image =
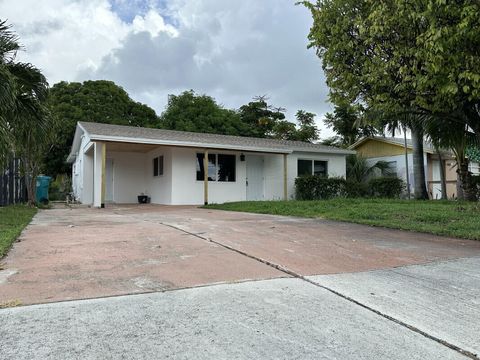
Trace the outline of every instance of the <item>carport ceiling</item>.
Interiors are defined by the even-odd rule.
[[[150,144],[145,144],[118,142],[108,142],[106,143],[107,151],[118,152],[135,152],[146,153],[156,148],[162,147],[160,145]]]

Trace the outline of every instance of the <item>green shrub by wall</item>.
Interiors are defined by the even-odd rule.
[[[351,197],[349,198],[366,197],[397,198],[401,195],[405,188],[404,180],[394,177],[384,177],[374,178],[366,183],[349,180],[345,180],[344,178],[334,177],[329,178],[311,175],[313,176],[303,176],[295,179],[296,199],[301,200],[317,200],[328,199],[338,197]]]
[[[373,197],[388,198],[398,198],[402,193],[405,189],[405,185],[402,179],[395,177],[380,177],[371,179],[368,183],[370,195]]]

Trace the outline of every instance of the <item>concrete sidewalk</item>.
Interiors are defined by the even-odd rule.
[[[300,279],[277,279],[273,280],[221,285],[159,293],[47,304],[0,310],[0,358],[6,359],[237,359],[463,359],[462,355],[436,342]]]
[[[472,353],[480,355],[480,257],[477,257],[390,269],[358,273],[308,277],[314,282],[338,292],[389,316],[415,327],[430,335],[455,345]]]

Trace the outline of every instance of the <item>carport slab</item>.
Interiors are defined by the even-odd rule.
[[[84,359],[107,358],[150,359],[361,359],[464,359],[459,353],[317,287],[298,279],[275,279],[264,281],[221,285],[168,292],[48,304],[0,310],[0,355],[10,359]]]
[[[471,258],[404,267],[396,269],[371,271],[362,273],[315,276],[308,278],[316,283],[334,290],[356,300],[363,304],[368,306],[417,328],[431,335],[455,345],[474,354],[480,354],[480,257]]]
[[[231,282],[278,277],[286,277],[284,273],[251,259],[167,226],[141,220],[132,216],[115,214],[114,209],[61,208],[39,211],[6,258],[2,261],[4,270],[0,271],[0,302],[17,301],[26,304],[156,291],[226,282]]]

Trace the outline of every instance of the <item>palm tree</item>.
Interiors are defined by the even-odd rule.
[[[16,91],[15,86],[14,76],[11,72],[9,66],[15,58],[16,53],[20,48],[16,35],[11,31],[9,26],[4,21],[0,21],[0,166],[6,159],[6,154],[9,149],[8,136],[8,123],[7,114],[14,108]]]
[[[398,107],[395,109],[389,109],[389,111],[375,110],[369,109],[365,118],[359,120],[358,124],[376,123],[376,126],[384,128],[394,135],[396,131],[409,129],[412,137],[414,185],[414,198],[420,200],[425,200],[429,199],[426,183],[424,155],[424,137],[425,133],[423,128],[423,124],[415,109],[406,109]]]
[[[469,146],[474,146],[478,145],[476,134],[472,132],[467,120],[461,112],[456,112],[440,119],[436,116],[423,116],[422,120],[425,130],[436,144],[440,147],[451,150],[455,155],[457,166],[457,172],[460,182],[461,189],[463,193],[463,198],[469,201],[473,201],[477,200],[476,192],[472,177],[468,167],[469,161],[467,157],[467,150]]]
[[[370,164],[367,159],[359,155],[348,155],[346,162],[346,175],[347,179],[353,180],[360,183],[365,182],[377,172],[379,172],[384,176],[389,176],[393,175],[392,170],[388,162],[384,161],[377,161],[376,163]]]
[[[21,48],[18,42],[18,38],[5,21],[0,21],[0,162],[4,162],[14,155],[21,158],[21,169],[26,179],[29,202],[32,206],[35,202],[35,184],[40,162],[38,154],[50,138],[53,131],[52,119],[46,110],[45,103],[48,92],[48,83],[39,69],[28,63],[16,62],[16,54]]]

